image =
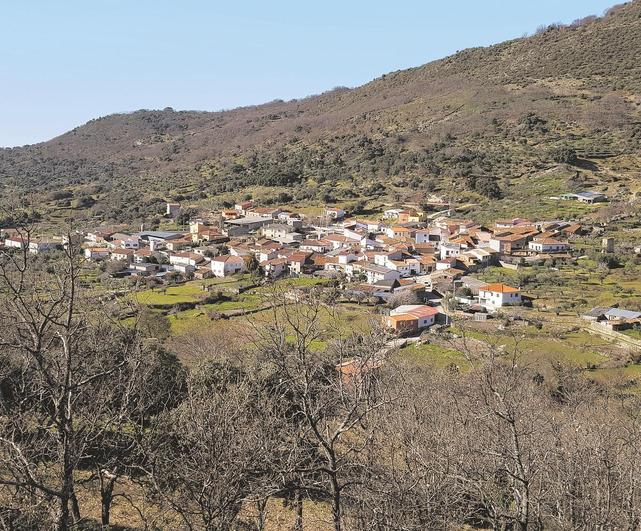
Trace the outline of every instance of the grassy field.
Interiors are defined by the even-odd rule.
[[[468,358],[460,351],[431,343],[416,345],[412,345],[401,350],[400,355],[401,359],[413,365],[441,369],[455,366],[462,370],[466,370],[470,365]]]
[[[483,272],[479,277],[488,282],[502,282],[522,288],[524,294],[534,298],[534,307],[543,311],[558,311],[575,316],[595,306],[611,306],[617,304],[623,308],[634,309],[641,306],[641,266],[629,262],[623,267],[609,270],[601,270],[592,259],[579,259],[576,265],[566,264],[551,268],[545,266],[525,267],[515,271],[499,267],[492,267]]]
[[[214,303],[200,304],[195,308],[174,312],[169,315],[170,331],[173,337],[181,336],[214,327],[224,327],[227,321],[214,319],[214,315],[237,310],[254,311],[269,307],[277,291],[309,288],[328,282],[324,279],[313,277],[299,277],[279,280],[274,283],[252,288],[239,294],[227,294],[230,299]],[[198,303],[217,291],[223,293],[253,284],[254,280],[248,275],[240,275],[221,279],[195,280],[178,285],[146,290],[135,293],[133,297],[139,304],[154,306],[171,306],[182,303]],[[330,319],[329,313],[321,316],[323,326],[331,326],[337,331],[343,328],[348,329],[355,326],[362,329],[365,325],[368,314],[365,307],[342,305],[335,313],[340,317]],[[252,314],[251,319],[258,323],[267,322],[271,317],[271,312],[264,310]],[[231,318],[238,321],[248,320],[249,316],[239,315]]]
[[[180,303],[196,302],[209,296],[211,292],[232,290],[251,285],[252,281],[249,275],[239,275],[231,277],[196,280],[173,286],[168,286],[136,292],[134,296],[137,302],[147,305],[170,305]]]
[[[160,508],[152,506],[144,496],[139,486],[127,478],[121,478],[116,484],[114,492],[115,498],[111,508],[111,525],[115,528],[143,528],[147,525],[151,525],[155,529],[182,529],[184,523],[181,518],[167,507]],[[290,506],[286,507],[280,498],[272,497],[268,502],[265,513],[264,531],[279,531],[283,529],[290,529],[294,527],[296,517],[294,509]],[[319,502],[305,499],[303,503],[303,512],[305,520],[306,528],[322,531],[329,531],[334,528],[331,524],[331,509],[327,503]],[[99,486],[94,483],[83,483],[77,493],[83,509],[83,516],[100,521],[100,506],[98,502],[100,498]],[[252,523],[256,521],[256,511],[252,504],[248,504],[241,510],[241,519],[246,523],[246,527],[250,529]],[[144,510],[147,516],[151,518],[151,522],[142,521],[138,512],[133,505]],[[79,479],[85,479],[88,475],[81,471]]]
[[[641,340],[641,330],[637,329],[629,329],[627,330],[623,330],[622,333],[634,339]]]
[[[641,394],[641,364],[635,364],[620,368],[606,369],[601,369],[589,372],[587,376],[597,382],[614,384],[622,388],[627,392],[637,395]]]
[[[521,287],[524,293],[534,299],[534,308],[516,308],[509,311],[527,318],[538,326],[515,322],[505,329],[501,318],[482,323],[466,322],[462,325],[453,327],[452,331],[460,339],[447,339],[437,336],[427,344],[412,346],[402,350],[401,356],[407,363],[432,368],[446,368],[453,365],[464,371],[469,365],[461,340],[463,336],[475,341],[473,348],[492,347],[502,352],[518,351],[523,360],[545,373],[555,362],[579,368],[592,378],[602,381],[641,378],[636,366],[626,366],[629,355],[616,345],[582,329],[585,324],[579,317],[581,313],[595,306],[618,304],[622,307],[636,308],[641,302],[641,266],[629,262],[623,267],[606,271],[599,269],[594,259],[584,258],[573,264],[564,264],[557,267],[541,266],[511,270],[499,267],[489,268],[479,275],[487,282],[502,282]],[[310,288],[326,281],[313,277],[299,277],[248,289],[240,294],[228,293],[229,300],[199,305],[195,308],[169,312],[168,316],[172,340],[204,332],[216,333],[231,328],[243,337],[250,337],[256,329],[270,323],[276,315],[282,317],[282,310],[268,308],[278,292]],[[135,300],[144,305],[171,306],[180,303],[197,303],[217,291],[233,290],[249,285],[254,281],[247,275],[226,278],[192,281],[179,285],[141,291],[135,294]],[[354,331],[366,332],[376,326],[378,309],[354,304],[340,304],[334,308],[322,311],[319,317],[320,336],[313,347],[324,348],[331,339],[347,335]],[[587,240],[581,243],[588,251],[595,242]],[[628,331],[631,337],[641,338],[639,331]]]
[[[587,379],[614,386],[620,391],[626,393],[641,393],[641,364],[624,364],[618,356],[626,357],[626,351],[617,345],[581,330],[563,333],[556,330],[541,331],[531,327],[508,331],[497,330],[495,325],[482,331],[464,325],[453,327],[454,338],[440,338],[436,336],[430,343],[410,346],[400,350],[400,357],[403,361],[412,365],[429,369],[440,369],[454,367],[464,372],[471,367],[470,356],[476,356],[493,351],[499,354],[510,355],[516,352],[523,363],[544,374],[548,374],[555,364],[578,368]]]
[[[258,305],[265,303],[265,298],[250,294],[236,302],[207,305],[194,309],[176,313],[169,316],[171,340],[175,344],[183,338],[205,334],[215,337],[223,337],[232,331],[235,338],[243,338],[242,343],[250,343],[256,336],[256,331],[260,330],[274,322],[274,315],[283,323],[284,310],[278,307],[265,309],[245,315],[241,314],[227,319],[212,319],[212,312],[220,312],[226,309],[256,309]],[[353,333],[367,333],[376,323],[371,308],[350,304],[343,304],[331,309],[323,307],[318,316],[317,324],[319,332],[318,337],[312,344],[312,348],[322,349],[333,339],[348,336]],[[293,340],[294,335],[289,335],[288,339]]]

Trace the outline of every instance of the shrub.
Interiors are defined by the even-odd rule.
[[[554,149],[550,152],[550,158],[555,162],[559,163],[563,163],[573,165],[577,163],[578,158],[575,150],[567,146],[561,146]]]

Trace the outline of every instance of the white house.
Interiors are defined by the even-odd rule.
[[[443,240],[443,231],[440,227],[432,226],[431,227],[415,229],[414,234],[414,239],[417,244],[432,242],[437,242]]]
[[[277,250],[269,248],[263,249],[252,249],[252,251],[259,262],[263,262],[277,258],[278,254]]]
[[[235,204],[234,209],[240,213],[242,215],[246,215],[247,210],[251,209],[253,206],[253,201],[251,200],[246,200],[248,201],[243,201]]]
[[[344,228],[343,233],[345,238],[353,241],[354,242],[358,242],[361,246],[365,245],[362,243],[367,240],[369,234],[367,229],[356,226],[349,228]]]
[[[10,248],[16,248],[21,249],[25,246],[26,240],[19,236],[15,237],[7,237],[4,241],[4,243],[5,247]]]
[[[149,261],[152,257],[157,258],[158,254],[150,249],[139,249],[134,251],[133,256],[133,263],[144,263]]]
[[[180,263],[182,264],[175,264],[173,265],[174,271],[184,274],[189,274],[194,273],[195,269],[196,269],[194,265],[184,264]]]
[[[339,220],[337,219],[342,219],[346,214],[345,210],[338,208],[326,208],[325,211],[325,215],[328,219]]]
[[[135,237],[130,237],[132,238],[125,238],[121,240],[121,247],[125,249],[137,249],[140,247],[140,243],[139,239]]]
[[[436,308],[424,305],[401,305],[395,309],[391,310],[389,315],[393,317],[396,316],[409,315],[417,319],[417,326],[418,330],[427,328],[435,323],[435,319],[439,312]]]
[[[522,301],[519,289],[503,284],[498,283],[494,284],[489,284],[479,288],[479,303],[487,309],[491,311],[495,310],[504,306],[520,305]]]
[[[261,207],[255,207],[245,212],[245,216],[250,219],[257,219],[270,220],[277,219],[279,214],[281,213],[281,209],[277,208]]]
[[[114,261],[119,261],[132,262],[133,256],[134,251],[130,249],[115,249],[110,254],[110,259]]]
[[[353,262],[357,260],[358,256],[350,250],[341,250],[335,254],[339,264],[345,264]]]
[[[289,225],[282,223],[271,223],[263,226],[261,230],[262,235],[266,238],[277,240],[285,237],[294,231],[293,227]]]
[[[328,234],[323,237],[323,241],[328,241],[331,245],[333,250],[339,249],[345,246],[345,245],[354,243],[344,235],[340,234]]]
[[[276,278],[286,273],[287,269],[288,260],[285,258],[277,258],[270,260],[259,263],[263,269],[266,277]]]
[[[245,263],[243,258],[231,255],[224,255],[212,258],[211,263],[212,273],[217,277],[224,277],[245,271]]]
[[[91,248],[86,248],[84,251],[85,258],[92,260],[98,260],[107,259],[110,255],[110,249],[105,247],[95,247]]]
[[[262,233],[264,237],[283,243],[291,243],[303,240],[303,235],[294,231],[294,229],[291,225],[282,223],[276,223],[263,226]]]
[[[440,255],[441,259],[445,259],[458,256],[461,254],[461,245],[452,243],[443,243],[440,247]]]
[[[316,240],[308,239],[302,241],[299,248],[302,250],[311,251],[320,253],[324,253],[329,251],[333,247],[331,242],[323,240]]]
[[[400,277],[405,277],[410,276],[412,269],[410,265],[407,261],[403,260],[389,260],[386,267],[390,269],[399,273]]]
[[[402,211],[402,209],[396,208],[394,209],[389,209],[384,211],[384,213],[383,217],[386,219],[396,219]]]
[[[390,238],[394,238],[411,237],[412,234],[412,230],[406,227],[398,226],[388,227],[385,231],[386,235]]]
[[[412,275],[417,275],[421,274],[422,270],[421,263],[420,259],[416,257],[412,257],[405,260],[405,262],[407,265],[409,269],[409,273]]]
[[[45,252],[57,249],[61,246],[56,242],[37,240],[31,240],[29,243],[29,252],[33,254],[37,254],[41,252]]]
[[[553,238],[543,238],[539,239],[536,239],[530,242],[529,242],[528,246],[530,250],[540,253],[549,253],[564,252],[568,251],[570,247],[569,243],[557,240]]]
[[[374,256],[374,263],[377,265],[388,267],[388,263],[392,260],[401,260],[403,256],[403,252],[396,250],[398,251],[391,251],[387,252],[385,251],[377,252]]]
[[[381,226],[379,222],[370,220],[364,220],[358,219],[353,221],[347,222],[342,225],[347,228],[351,223],[357,228],[362,228],[370,232],[376,232],[380,231]]]
[[[485,266],[489,265],[492,259],[492,253],[484,249],[477,248],[475,249],[470,249],[463,252],[459,256],[462,262],[466,264],[468,267],[475,266]]]
[[[415,244],[416,243],[426,243],[430,241],[430,236],[431,232],[430,229],[416,229],[414,235]]]
[[[132,275],[137,276],[147,276],[160,270],[160,265],[153,263],[143,262],[135,263],[130,266],[130,270]]]
[[[352,265],[353,274],[363,273],[365,275],[367,283],[370,284],[383,280],[398,280],[400,276],[399,272],[383,266],[361,262],[357,262]]]
[[[174,253],[169,256],[169,263],[175,266],[180,265],[185,266],[191,266],[195,268],[197,265],[205,260],[204,256],[196,253],[184,252],[186,253]]]

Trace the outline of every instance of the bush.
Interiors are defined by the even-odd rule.
[[[550,152],[550,157],[554,162],[568,164],[573,165],[577,163],[578,158],[575,150],[567,146],[561,146],[554,149]]]
[[[600,257],[598,261],[598,267],[604,269],[614,269],[620,266],[620,262],[617,256],[610,254],[605,254]]]

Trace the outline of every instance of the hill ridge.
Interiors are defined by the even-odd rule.
[[[612,188],[610,178],[617,173],[627,191],[637,189],[641,128],[641,63],[636,59],[641,48],[641,0],[614,7],[602,18],[590,18],[563,28],[554,25],[534,35],[489,46],[467,49],[424,65],[385,74],[361,86],[288,101],[280,100],[223,111],[142,110],[97,118],[45,143],[0,150],[0,176],[4,198],[28,189],[43,193],[70,187],[75,195],[89,193],[94,200],[92,215],[110,217],[110,213],[95,207],[122,200],[117,199],[128,190],[136,195],[137,211],[124,210],[125,215],[137,220],[159,209],[160,198],[179,195],[207,207],[256,187],[281,194],[283,187],[296,200],[326,199],[344,201],[366,198],[408,196],[426,191],[450,194],[459,192],[474,201],[534,193],[520,184],[515,176],[531,175],[556,163],[554,153],[564,147],[586,151],[615,151],[625,158],[609,164],[560,168],[562,185],[568,187],[577,171],[583,184]],[[479,185],[473,176],[483,176]],[[97,186],[101,193],[90,193]]]

